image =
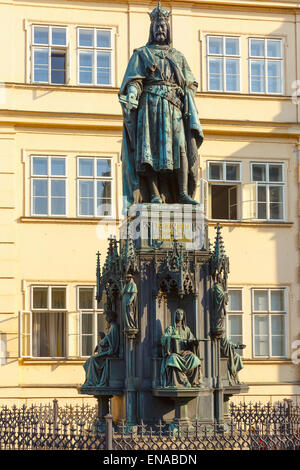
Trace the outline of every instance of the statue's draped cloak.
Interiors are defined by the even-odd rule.
[[[194,196],[197,182],[198,157],[197,150],[201,145],[203,138],[202,130],[194,100],[194,95],[197,85],[185,58],[179,51],[167,46],[148,45],[135,50],[129,62],[120,90],[120,95],[126,95],[128,91],[128,85],[133,84],[137,87],[139,104],[138,109],[127,114],[123,106],[124,122],[122,151],[123,173],[123,193],[129,204],[142,201],[140,178],[147,172],[147,165],[151,166],[156,173],[169,175],[180,167],[180,155],[182,151],[188,155],[189,169],[189,180],[188,189],[189,195]],[[175,96],[175,100],[181,102],[181,109],[171,101],[165,98],[166,93]]]
[[[112,357],[117,355],[119,347],[119,327],[116,323],[112,323],[109,330],[108,334],[100,341],[97,347],[98,351],[96,355],[90,357],[85,363],[83,367],[86,373],[86,381],[84,385],[86,387],[102,387],[107,385],[108,373],[107,361],[107,357]]]
[[[130,281],[125,287],[122,298],[122,308],[124,323],[126,329],[130,328],[135,329],[137,328],[136,312],[137,308],[137,287],[134,281]]]
[[[221,352],[222,356],[228,358],[228,372],[229,382],[233,384],[237,383],[238,380],[237,375],[240,370],[243,369],[243,365],[241,356],[236,352],[236,345],[223,336],[221,339]]]
[[[164,334],[161,339],[163,354],[163,358],[161,366],[161,382],[162,386],[167,386],[172,382],[170,373],[172,369],[177,369],[179,373],[187,374],[201,365],[201,360],[192,352],[187,349],[187,341],[192,341],[196,339],[187,325],[183,328],[177,328],[174,320],[171,325],[166,329]],[[180,337],[179,344],[179,352],[168,354],[170,350],[170,339],[175,336]]]

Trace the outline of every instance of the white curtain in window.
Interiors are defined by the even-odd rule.
[[[66,314],[63,312],[57,312],[53,313],[41,312],[39,313],[33,312],[33,356],[38,357],[66,357]]]

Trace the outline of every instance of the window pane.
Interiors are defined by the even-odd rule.
[[[223,89],[223,60],[221,59],[211,59],[210,57],[209,62],[209,89],[213,91],[222,91]]]
[[[284,356],[285,354],[285,337],[283,336],[273,336],[272,339],[272,356]]]
[[[66,28],[57,28],[53,27],[52,30],[52,44],[55,45],[59,45],[63,46],[66,45]]]
[[[93,181],[80,181],[79,184],[79,196],[85,198],[93,198],[94,196],[94,185]]]
[[[51,175],[58,176],[65,176],[66,171],[65,164],[65,159],[63,158],[51,158]]]
[[[80,215],[93,216],[94,214],[94,200],[90,198],[86,198],[84,199],[80,199],[79,204],[79,211]]]
[[[209,166],[209,179],[218,180],[222,180],[223,178],[223,164],[219,163],[210,163]]]
[[[93,345],[93,336],[89,336],[85,335],[81,337],[82,343],[82,355],[85,356],[91,356],[93,353],[94,348]]]
[[[93,60],[93,53],[88,51],[80,51],[79,56],[79,65],[80,69],[79,74],[79,82],[82,84],[92,84],[93,82],[93,74],[92,70]]]
[[[46,180],[39,180],[35,179],[34,181],[33,179],[33,196],[43,196],[47,197],[48,195],[48,181]]]
[[[283,169],[282,165],[270,164],[269,167],[269,181],[274,182],[279,182],[283,181]]]
[[[241,311],[242,309],[242,291],[240,290],[229,290],[228,295],[229,293],[229,297],[228,310],[231,311]]]
[[[239,91],[239,60],[237,59],[226,59],[226,90],[229,91]]]
[[[107,159],[101,159],[97,160],[97,176],[100,177],[110,177],[111,175],[111,160]]]
[[[109,199],[97,199],[97,216],[110,216],[111,214],[111,206],[112,208],[111,200]]]
[[[66,200],[63,198],[51,198],[51,215],[66,215]]]
[[[110,70],[101,69],[97,69],[97,84],[100,85],[100,84],[105,85],[109,85],[111,82],[111,77]]]
[[[267,200],[267,195],[266,186],[258,186],[257,191],[257,195],[259,203],[260,202],[266,202]]]
[[[84,176],[93,177],[94,175],[94,160],[92,159],[79,159],[79,176]]]
[[[239,39],[237,38],[225,38],[225,54],[228,55],[239,55]]]
[[[211,54],[223,54],[223,38],[217,37],[209,37],[208,40],[208,53]]]
[[[33,157],[32,161],[33,167],[32,174],[35,175],[45,175],[45,177],[48,173],[48,158],[40,157]]]
[[[34,197],[33,202],[33,214],[36,215],[48,215],[48,200],[47,198],[39,197]]]
[[[268,291],[264,290],[255,290],[254,293],[254,310],[257,311],[268,311]]]
[[[267,204],[265,203],[258,203],[257,208],[258,211],[257,215],[258,219],[267,219]]]
[[[51,195],[52,197],[55,196],[65,197],[66,193],[65,188],[66,184],[64,180],[52,180],[51,183]]]
[[[281,46],[282,45],[282,41],[280,40],[274,40],[268,39],[267,42],[267,56],[270,57],[275,57],[279,58],[282,57]]]
[[[268,356],[269,354],[268,323],[268,315],[255,315],[254,319],[255,341],[255,356]]]
[[[111,197],[111,182],[101,181],[97,181],[97,198],[100,199],[104,198],[106,199],[110,199]]]
[[[46,287],[34,287],[33,290],[33,308],[36,309],[42,308],[44,309],[48,308],[48,288]]]
[[[241,336],[242,334],[242,316],[240,315],[229,315],[228,318],[228,324],[229,332],[230,336],[235,335]]]
[[[111,66],[111,54],[108,52],[97,52],[97,84],[110,84]]]
[[[94,303],[94,292],[93,288],[80,288],[79,291],[79,309],[93,309]]]
[[[265,66],[264,61],[251,61],[251,91],[254,92],[260,93],[265,92]]]
[[[48,27],[38,26],[34,26],[34,39],[33,39],[35,44],[42,44],[47,45],[49,42],[49,29]]]
[[[264,48],[265,44],[264,39],[251,39],[250,42],[250,55],[253,56],[259,56],[264,57],[265,53]]]
[[[40,313],[33,313],[33,355],[37,357],[66,357],[66,314],[61,312],[53,312],[49,313],[44,312]]]
[[[265,165],[253,164],[252,167],[252,181],[266,181],[266,167]]]
[[[271,318],[271,329],[272,335],[283,335],[284,333],[284,325],[285,321],[284,319],[284,315],[272,315]]]
[[[281,93],[282,80],[281,79],[281,63],[278,61],[268,61],[268,92],[271,93]]]
[[[80,29],[79,32],[79,46],[88,47],[93,47],[94,43],[94,31],[91,29]]]
[[[240,178],[239,169],[240,169],[239,165],[235,164],[230,164],[226,163],[226,180],[231,181],[238,181]]]
[[[255,356],[269,356],[269,344],[268,337],[264,336],[256,336],[255,339]]]
[[[51,53],[51,83],[56,84],[65,84],[65,51],[52,50]]]
[[[108,327],[106,320],[106,316],[103,314],[98,314],[97,317],[97,334],[99,335],[100,331],[101,332],[105,334],[107,333],[107,325]]]
[[[271,203],[270,204],[270,219],[277,220],[283,220],[283,204]]]
[[[97,36],[97,47],[110,48],[111,46],[111,31],[97,30],[96,34]]]
[[[270,202],[282,202],[283,200],[283,187],[281,186],[270,186],[269,188],[269,192]]]
[[[66,306],[66,289],[64,288],[56,288],[56,287],[51,289],[52,295],[52,304],[51,308],[55,309],[64,308],[65,310]]]
[[[93,334],[93,317],[94,319],[93,313],[82,313],[82,333],[85,334]]]
[[[33,77],[35,82],[48,82],[49,80],[49,65],[48,48],[46,48],[42,50],[40,49],[35,49],[33,53],[34,55],[34,77]]]

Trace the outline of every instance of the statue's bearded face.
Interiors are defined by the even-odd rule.
[[[154,24],[153,28],[153,32],[155,40],[157,44],[164,44],[167,38],[168,29],[167,27],[167,23],[164,21],[158,21]]]

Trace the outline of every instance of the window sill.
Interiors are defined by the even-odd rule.
[[[290,358],[260,358],[262,359],[256,358],[248,358],[246,359],[242,358],[243,364],[249,364],[253,365],[264,364],[293,364],[293,363]]]
[[[57,365],[82,365],[86,362],[87,358],[18,358],[19,365],[52,365],[56,364]]]
[[[74,217],[50,217],[52,216],[46,217],[32,216],[28,217],[26,216],[21,218],[20,216],[19,221],[23,223],[53,223],[58,224],[56,223],[69,224],[89,224],[96,225],[100,223],[103,224],[117,224],[121,222],[121,220],[116,218],[96,218]]]
[[[289,228],[293,226],[295,222],[287,222],[281,221],[283,222],[265,221],[244,221],[238,220],[216,219],[209,219],[208,221],[208,225],[211,226],[217,225],[215,224],[218,223],[223,226],[229,226],[252,227],[260,227],[267,228],[271,227],[282,228]]]

